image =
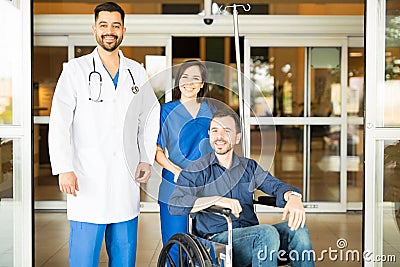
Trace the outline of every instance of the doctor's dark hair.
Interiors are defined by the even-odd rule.
[[[123,9],[117,4],[113,2],[104,2],[104,3],[97,5],[94,10],[95,18],[95,22],[97,21],[99,14],[101,11],[114,12],[118,12],[120,13],[123,24],[124,24],[125,13]]]
[[[209,94],[208,83],[208,72],[206,67],[203,63],[198,60],[188,60],[186,61],[180,65],[179,69],[176,75],[173,93],[173,100],[179,100],[181,97],[181,92],[179,88],[179,83],[182,76],[187,68],[194,66],[198,66],[200,70],[202,82],[204,83],[203,86],[198,93],[196,101],[199,103],[205,101],[205,98],[207,98]]]
[[[228,106],[227,106],[223,108],[219,108],[216,112],[214,112],[212,117],[211,120],[216,119],[214,118],[230,117],[234,120],[236,133],[241,133],[240,119],[237,113]]]

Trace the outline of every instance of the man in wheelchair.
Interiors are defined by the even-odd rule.
[[[253,160],[236,155],[233,150],[234,146],[240,142],[240,126],[239,119],[236,113],[229,109],[225,109],[215,113],[211,121],[209,133],[211,145],[215,152],[207,155],[191,164],[180,173],[175,190],[169,200],[169,210],[172,215],[181,215],[195,213],[196,229],[197,234],[212,241],[227,244],[228,238],[227,224],[224,218],[215,214],[200,211],[215,205],[221,207],[230,209],[232,224],[233,266],[277,266],[278,257],[285,251],[289,257],[292,266],[314,266],[313,254],[309,253],[312,249],[309,233],[305,225],[306,218],[304,208],[302,204],[300,190],[287,184],[272,176],[269,172],[264,170]],[[274,225],[259,225],[253,206],[253,194],[255,189],[260,189],[265,193],[276,197],[276,206],[284,208],[282,221],[288,216],[288,220]]]

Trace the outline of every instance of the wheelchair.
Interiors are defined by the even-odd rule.
[[[228,228],[228,244],[223,244],[199,237],[195,235],[193,226],[194,224],[193,219],[189,219],[189,233],[178,233],[171,237],[163,247],[158,258],[157,267],[163,267],[167,266],[176,267],[233,267],[232,230],[232,222],[230,216],[232,210],[215,206],[212,206],[200,212],[207,212],[223,216],[226,220]],[[259,196],[258,199],[253,201],[254,204],[258,204],[270,206],[275,206],[276,198],[271,196]],[[178,246],[178,265],[173,261],[170,252],[173,246]],[[277,260],[279,266],[289,266],[289,259],[280,259]]]

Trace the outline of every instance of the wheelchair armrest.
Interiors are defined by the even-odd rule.
[[[232,222],[230,217],[231,211],[232,210],[228,208],[224,208],[219,206],[214,205],[207,208],[194,213],[190,213],[189,226],[189,233],[195,234],[196,235],[200,235],[197,233],[196,226],[196,220],[192,215],[196,213],[206,213],[218,215],[224,217],[228,225],[228,229],[232,229]]]
[[[276,207],[276,197],[270,196],[259,196],[257,200],[255,198],[253,202],[255,204],[259,204],[264,205]]]
[[[213,205],[206,209],[204,211],[212,213],[222,214],[223,215],[230,215],[231,213],[231,209],[227,208],[225,208]]]

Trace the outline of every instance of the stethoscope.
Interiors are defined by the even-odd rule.
[[[98,103],[103,102],[102,98],[101,100],[102,86],[102,77],[100,73],[95,69],[95,61],[93,57],[93,71],[91,71],[88,78],[89,80],[89,96],[90,94],[89,100]],[[99,92],[97,96],[97,98],[92,98],[91,81],[92,77],[94,77],[97,76],[99,81]],[[127,69],[129,73],[132,80],[133,86],[132,84],[131,90],[133,94],[137,94],[139,92],[139,88],[136,84],[133,76],[130,70],[131,69]]]

